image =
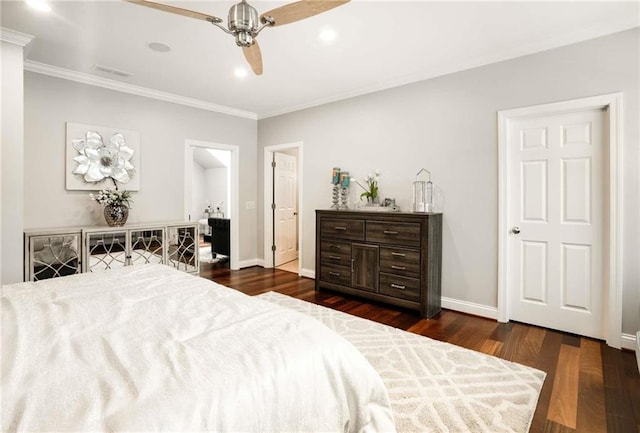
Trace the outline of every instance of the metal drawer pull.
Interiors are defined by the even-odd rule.
[[[385,230],[384,229],[384,234],[395,235],[399,234],[398,233],[397,231]]]
[[[402,257],[406,257],[406,254],[404,253],[392,252],[391,254],[394,256]]]
[[[391,268],[397,270],[406,270],[406,267],[404,266],[400,266],[392,265]]]
[[[396,289],[405,290],[406,288],[406,286],[405,285],[401,285],[393,284],[392,282],[391,287]]]
[[[329,247],[329,248],[334,249],[340,249],[341,247],[342,246],[338,245],[331,244]]]
[[[341,274],[338,272],[331,272],[330,270],[329,274],[330,276],[339,277],[340,277]]]
[[[341,260],[341,257],[340,256],[336,256],[333,255],[329,256],[330,259],[335,260]]]
[[[333,228],[335,228],[335,230],[343,231],[345,231],[348,229],[345,227],[341,226],[337,226]]]

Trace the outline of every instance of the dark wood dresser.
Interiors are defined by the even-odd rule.
[[[431,318],[441,311],[442,213],[410,213],[316,210],[316,291],[325,288],[411,309],[419,310],[422,317]]]

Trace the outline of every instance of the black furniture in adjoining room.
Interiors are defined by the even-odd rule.
[[[208,218],[208,224],[211,229],[211,247],[212,257],[215,258],[219,254],[229,257],[230,255],[230,219],[220,218]]]

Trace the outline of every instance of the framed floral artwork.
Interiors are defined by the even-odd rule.
[[[106,127],[67,122],[66,127],[66,190],[84,190],[123,189],[130,191],[138,191],[140,184],[140,137],[138,132]]]

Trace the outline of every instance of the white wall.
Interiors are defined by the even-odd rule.
[[[252,260],[257,256],[256,239],[256,210],[246,210],[242,203],[257,200],[256,155],[257,129],[256,121],[212,112],[127,94],[33,73],[25,72],[24,228],[57,227],[92,224],[104,224],[100,206],[90,200],[86,191],[65,191],[65,122],[70,121],[139,131],[141,139],[140,191],[133,193],[133,206],[128,218],[130,223],[175,220],[182,220],[184,214],[185,168],[185,139],[236,145],[240,148],[239,186],[240,214],[237,220],[240,226],[239,261]]]
[[[409,210],[412,183],[418,170],[423,167],[431,171],[434,183],[442,188],[445,196],[443,238],[443,296],[492,307],[497,307],[498,222],[497,111],[616,92],[624,91],[624,215],[623,332],[631,334],[640,328],[637,315],[640,281],[640,169],[640,135],[638,130],[640,81],[640,29],[635,29],[581,43],[383,91],[258,121],[258,147],[301,141],[305,144],[304,189],[304,250],[301,255],[303,268],[314,268],[315,236],[314,210],[330,208],[331,201],[330,173],[333,166],[349,170],[352,176],[361,177],[375,168],[381,169],[380,190],[382,197],[395,197],[402,209]],[[263,253],[262,218],[258,222],[258,252]],[[258,178],[263,178],[263,162],[258,162]],[[263,191],[258,189],[260,210]],[[261,161],[264,152],[260,148],[258,154]]]
[[[229,185],[228,176],[229,178],[229,170],[225,166],[220,168],[210,168],[205,170],[205,179],[207,191],[206,194],[207,194],[206,198],[209,202],[213,211],[215,211],[218,203],[223,202],[221,209],[227,218],[229,217],[228,208],[228,200],[227,196]]]
[[[0,40],[1,107],[0,178],[1,203],[0,208],[0,258],[1,262],[0,275],[0,282],[4,284],[22,281],[23,269],[23,243],[22,239],[23,225],[23,187],[22,183],[23,171],[23,46]]]
[[[207,204],[207,193],[205,172],[205,168],[194,160],[192,168],[192,184],[191,215],[191,220],[198,220],[202,218]]]
[[[194,161],[192,176],[193,180],[192,187],[192,198],[191,211],[192,219],[196,220],[202,218],[207,205],[210,205],[213,213],[218,203],[223,202],[221,210],[228,218],[228,211],[229,171],[226,167],[210,168],[206,169],[201,165]]]

